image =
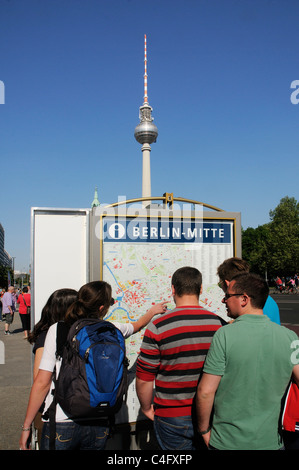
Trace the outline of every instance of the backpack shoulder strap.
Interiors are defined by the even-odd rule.
[[[49,431],[50,432],[49,441],[49,450],[55,450],[56,428],[56,406],[57,404],[56,399],[55,388],[52,393],[53,393],[53,400],[44,416],[49,419],[50,428]],[[69,330],[69,327],[63,322],[57,322],[56,345],[56,358],[62,357],[64,347],[66,343]],[[56,385],[56,379],[55,377],[56,373],[56,369],[54,369],[53,376],[53,380]]]
[[[69,330],[69,326],[67,326],[65,322],[58,322],[57,325],[56,345],[56,357],[62,357],[63,351],[63,349],[66,343]]]

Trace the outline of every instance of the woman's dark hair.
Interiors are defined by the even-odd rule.
[[[107,312],[110,306],[112,295],[111,285],[103,281],[93,281],[82,286],[78,292],[78,296],[76,301],[69,308],[66,315],[65,320],[68,324],[72,324],[80,318],[103,318]]]
[[[71,304],[77,300],[78,292],[73,289],[65,288],[57,290],[51,294],[42,310],[41,317],[38,323],[34,326],[33,331],[29,333],[28,340],[31,344],[36,342],[36,340],[40,333],[48,330],[51,325],[59,321],[64,321],[66,313]]]

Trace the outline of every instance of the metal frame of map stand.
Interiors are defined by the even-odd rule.
[[[172,193],[166,193],[161,197],[151,197],[122,200],[110,205],[95,207],[92,212],[90,232],[91,236],[90,245],[91,249],[90,262],[90,280],[102,279],[112,284],[113,295],[119,308],[118,315],[133,321],[137,319],[136,308],[143,314],[150,307],[151,303],[164,300],[162,290],[167,291],[166,283],[158,282],[160,290],[157,295],[150,293],[147,299],[145,293],[138,305],[138,294],[154,285],[155,275],[155,262],[141,268],[149,273],[147,285],[142,285],[143,279],[134,279],[134,274],[141,274],[141,269],[137,270],[135,261],[140,254],[144,252],[144,258],[160,254],[159,247],[163,246],[163,251],[173,251],[173,257],[169,264],[173,268],[165,277],[170,286],[170,278],[174,270],[181,266],[176,255],[180,253],[184,261],[191,260],[190,264],[201,264],[198,268],[203,272],[203,281],[209,275],[218,290],[217,267],[225,259],[232,256],[241,257],[241,216],[239,212],[228,212],[208,204],[180,197],[174,197]],[[129,370],[129,387],[127,407],[122,409],[117,419],[118,429],[122,429],[120,439],[122,448],[124,440],[128,439],[128,428],[131,435],[139,435],[136,441],[130,444],[135,448],[142,448],[140,442],[147,442],[146,447],[148,447],[149,440],[154,439],[151,426],[140,411],[134,387],[135,377],[135,360]],[[139,337],[134,334],[132,358],[141,343],[142,332]],[[212,310],[210,299],[207,297],[205,308]],[[130,310],[129,293],[136,309]],[[144,439],[140,438],[140,427],[142,433],[146,432],[148,436]],[[114,318],[108,313],[107,319],[119,320],[118,316]],[[121,268],[127,279],[120,278]],[[220,293],[214,303],[221,303]],[[130,345],[128,349],[129,361],[131,358]],[[213,273],[206,273],[212,269]],[[203,234],[207,235],[205,240]]]

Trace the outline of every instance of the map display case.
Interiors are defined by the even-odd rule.
[[[153,304],[166,301],[169,310],[174,307],[171,291],[171,278],[176,269],[185,266],[193,266],[201,271],[203,278],[203,291],[200,297],[200,305],[227,320],[226,309],[222,302],[223,292],[218,285],[217,267],[226,259],[233,256],[241,256],[241,230],[240,213],[229,212],[198,202],[180,198],[176,199],[171,195],[165,195],[164,198],[152,198],[151,204],[146,207],[141,206],[143,199],[124,201],[108,206],[98,207],[94,210],[92,219],[93,225],[90,232],[94,234],[91,244],[91,280],[100,279],[104,280],[112,286],[112,294],[115,300],[105,319],[120,322],[137,321]],[[121,411],[118,417],[118,422],[134,422],[145,417],[139,411],[139,404],[135,390],[135,374],[136,362],[144,332],[144,329],[126,340],[127,356],[130,362],[129,373],[129,390],[127,404]],[[162,204],[156,204],[158,199],[162,200]]]

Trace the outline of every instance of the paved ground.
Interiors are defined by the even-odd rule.
[[[18,440],[19,441],[21,427],[25,416],[31,385],[31,346],[28,341],[23,339],[23,334],[19,314],[16,313],[11,329],[13,334],[9,336],[4,336],[4,322],[0,322],[0,348],[1,353],[0,370],[0,450],[19,450]],[[3,362],[3,345],[4,347],[4,365]]]
[[[280,314],[281,324],[295,331],[299,337],[299,293],[294,294],[276,294],[272,295],[273,299],[278,303]]]

